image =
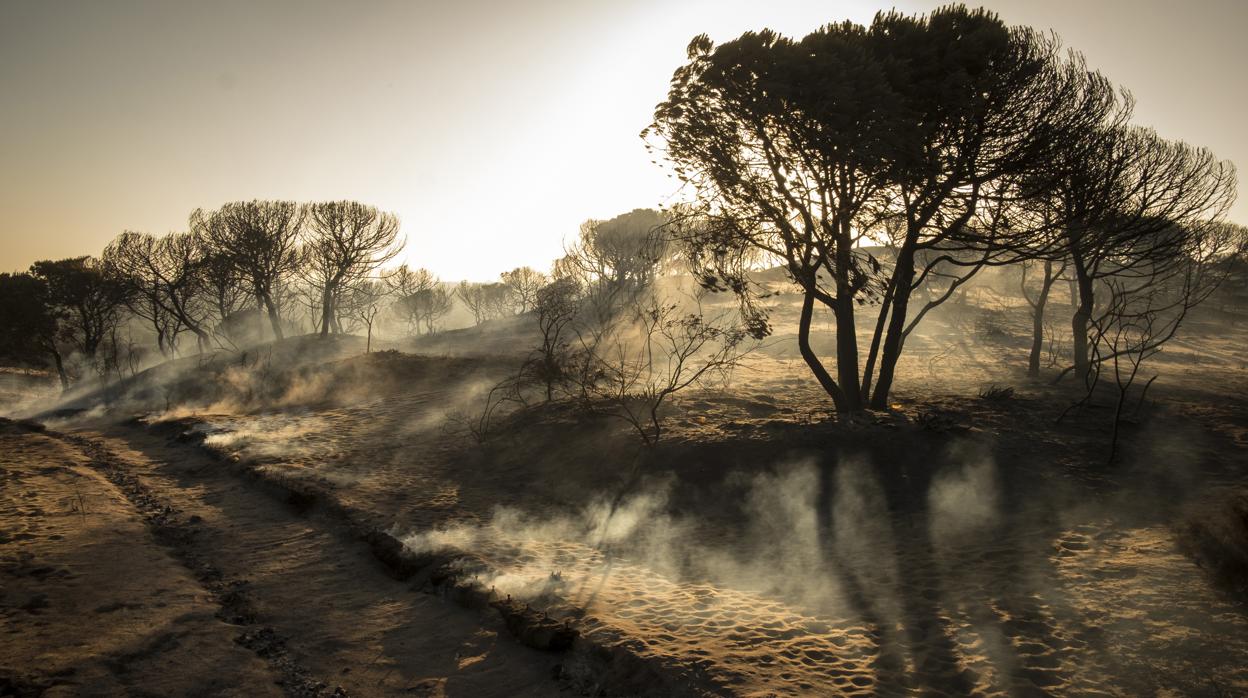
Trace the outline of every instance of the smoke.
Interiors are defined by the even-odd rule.
[[[412,437],[445,427],[461,425],[479,419],[482,406],[490,392],[498,383],[497,377],[473,374],[461,379],[438,385],[433,389],[416,395],[414,408],[395,427],[400,436]]]
[[[251,415],[243,419],[221,419],[207,422],[208,430],[203,442],[208,447],[255,460],[280,459],[287,460],[292,458],[309,461],[325,458],[332,449],[325,434],[330,433],[329,425],[324,418],[311,414],[274,413]]]
[[[493,571],[478,581],[518,598],[547,593],[552,573],[578,587],[610,584],[606,577],[626,567],[633,578],[649,576],[672,585],[699,579],[723,587],[785,600],[799,607],[842,612],[849,607],[844,584],[878,595],[896,586],[896,554],[886,500],[869,461],[852,456],[836,464],[821,464],[809,458],[785,463],[764,473],[729,475],[727,487],[742,493],[740,509],[729,524],[674,512],[672,480],[649,480],[626,496],[601,495],[588,501],[570,515],[536,515],[509,507],[497,507],[486,521],[464,523],[399,536],[412,551],[471,555],[484,561]],[[895,600],[885,599],[884,606],[895,606]],[[831,475],[834,483],[830,488],[824,484]]]
[[[1001,497],[995,460],[983,448],[960,445],[954,452],[953,461],[935,476],[928,492],[928,507],[931,536],[938,547],[945,548],[962,545],[982,543],[985,537],[991,535],[1000,518]]]

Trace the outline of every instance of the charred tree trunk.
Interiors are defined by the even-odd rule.
[[[891,279],[882,299],[874,330],[866,364],[863,373],[861,393],[863,403],[867,403],[871,396],[872,381],[874,377],[875,366],[878,359],[880,346],[888,318],[891,310],[895,279]]]
[[[853,266],[852,251],[852,233],[848,216],[842,216],[840,238],[836,247],[837,267],[837,297],[833,310],[836,322],[838,383],[843,395],[845,411],[854,412],[860,411],[862,407],[854,304],[855,290],[852,286],[851,270]]]
[[[813,350],[810,345],[810,330],[813,314],[815,299],[813,292],[806,290],[803,294],[803,301],[799,321],[798,344],[801,355],[820,384],[833,400],[838,414],[844,414],[850,411],[844,392],[828,372]]]
[[[322,314],[320,326],[320,337],[327,337],[329,333],[334,312],[333,303],[333,293],[330,285],[326,284],[325,288],[322,295]]]
[[[1086,382],[1091,370],[1090,359],[1089,333],[1094,305],[1094,283],[1085,264],[1079,257],[1075,255],[1074,264],[1078,294],[1078,303],[1072,316],[1072,348],[1075,374],[1080,380]]]
[[[1032,309],[1033,330],[1031,347],[1029,355],[1028,373],[1029,377],[1038,377],[1040,372],[1040,365],[1044,339],[1044,319],[1047,302],[1051,289],[1056,280],[1051,259],[1044,261],[1044,275],[1039,293],[1034,302],[1031,303]]]
[[[197,340],[197,346],[198,352],[202,354],[207,346],[211,345],[211,336],[206,331],[199,327],[195,327],[191,329]]]
[[[881,356],[879,375],[871,400],[871,407],[875,409],[887,409],[889,397],[897,363],[903,347],[909,297],[913,293],[914,265],[914,254],[913,245],[906,244],[902,247],[898,255],[894,276],[893,293],[890,318]]]
[[[843,395],[845,412],[856,412],[862,409],[861,389],[859,384],[858,357],[853,296],[844,296],[837,299],[834,311],[836,330],[838,382]]]
[[[53,357],[59,380],[63,391],[69,390],[69,379],[64,367],[63,358],[58,350],[54,346],[49,350]]]
[[[269,321],[274,333],[275,339],[280,340],[284,339],[284,335],[280,323],[280,315],[277,307],[270,295],[265,295],[263,302]]]

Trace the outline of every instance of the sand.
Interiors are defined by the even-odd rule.
[[[1026,349],[1016,331],[999,341],[978,341],[964,323],[934,322],[910,339],[892,410],[843,424],[829,421],[830,407],[782,341],[755,356],[720,389],[680,396],[668,416],[666,439],[636,480],[627,475],[639,449],[623,425],[561,409],[536,409],[504,420],[490,442],[478,444],[465,427],[486,388],[506,371],[506,360],[466,357],[479,344],[471,331],[437,339],[441,356],[323,354],[282,359],[308,380],[274,381],[264,401],[249,384],[248,396],[163,406],[150,401],[53,422],[71,441],[24,434],[21,447],[58,449],[86,464],[77,437],[97,447],[196,530],[189,550],[244,590],[246,618],[227,619],[224,639],[244,638],[245,656],[267,686],[292,676],[320,690],[365,695],[537,695],[596,692],[608,695],[1248,695],[1248,618],[1243,605],[1180,551],[1175,534],[1188,510],[1212,492],[1248,479],[1248,374],[1234,336],[1176,346],[1154,364],[1164,375],[1125,427],[1129,439],[1118,462],[1107,465],[1105,407],[1090,408],[1056,424],[1070,389],[1022,379],[1017,370]],[[489,600],[510,601],[575,628],[581,638],[571,652],[538,652],[521,646],[490,608],[464,608],[441,596],[456,585],[469,585]],[[434,555],[451,582],[394,581],[360,541],[360,530],[382,531],[405,542],[412,555]],[[197,587],[211,616],[221,600],[183,561],[164,559]],[[626,656],[646,671],[603,672],[602,656]],[[1019,388],[1012,398],[980,400],[978,390],[993,383]],[[43,481],[29,487],[44,509],[64,490]],[[81,667],[100,653],[88,648],[65,665]],[[31,618],[21,616],[11,632],[31,633]],[[523,343],[493,337],[494,348]]]
[[[558,694],[550,658],[512,643],[498,622],[428,595],[415,593],[393,578],[354,540],[306,518],[222,469],[217,461],[130,429],[123,437],[85,430],[72,438],[89,440],[113,470],[135,479],[158,515],[158,542],[121,495],[91,467],[79,444],[28,433],[5,433],[6,476],[42,505],[5,510],[41,524],[34,534],[28,525],[5,527],[19,532],[6,542],[7,573],[19,582],[5,589],[6,631],[22,641],[8,643],[0,661],[8,673],[36,685],[52,683],[69,687],[67,694],[117,695],[131,690],[150,695],[456,695],[541,696]],[[64,539],[45,542],[46,554],[33,541],[59,534],[78,541],[67,560]],[[81,490],[87,503],[85,519],[68,508]],[[46,514],[47,502],[61,502],[56,514]],[[73,462],[72,474],[62,473],[64,461]],[[6,483],[5,495],[20,492]]]
[[[281,696],[266,662],[234,642],[235,629],[217,617],[219,607],[191,573],[152,538],[138,512],[123,495],[88,464],[89,458],[61,441],[6,426],[0,432],[0,561],[0,636],[0,693],[7,695],[122,695]]]

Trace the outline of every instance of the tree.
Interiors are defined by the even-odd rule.
[[[646,447],[656,447],[664,433],[660,413],[665,403],[676,394],[736,365],[743,356],[748,333],[724,314],[709,318],[702,313],[681,313],[678,305],[647,298],[633,315],[635,321],[617,323],[605,341],[595,343],[590,356],[594,366],[593,379],[580,387],[591,403],[600,402],[609,407],[609,413],[630,425]]]
[[[222,253],[206,249],[200,265],[201,276],[208,305],[214,314],[216,327],[214,331],[220,337],[227,320],[235,315],[245,305],[248,295],[230,260]]]
[[[532,388],[539,388],[544,402],[553,402],[559,389],[564,396],[580,403],[583,410],[601,413],[627,422],[647,449],[653,449],[663,436],[662,408],[678,393],[733,369],[748,351],[746,344],[749,334],[730,312],[708,317],[701,309],[701,294],[695,297],[696,312],[683,313],[679,304],[660,301],[644,295],[630,311],[618,314],[608,326],[589,333],[581,325],[584,308],[582,294],[574,278],[560,277],[539,291],[536,312],[542,341],[525,360],[517,374],[502,381],[489,392],[481,415],[472,429],[479,439],[486,436],[496,415],[507,405],[529,406]],[[637,460],[630,474],[630,481],[638,477],[643,462]]]
[[[547,276],[525,265],[508,272],[502,272],[500,276],[502,283],[508,287],[520,313],[524,313],[535,306],[538,293],[548,282]]]
[[[1061,165],[1061,176],[1040,193],[1050,210],[1061,216],[1056,254],[1068,259],[1077,301],[1071,317],[1073,367],[1078,378],[1087,381],[1093,369],[1090,334],[1096,322],[1098,288],[1112,278],[1130,286],[1168,276],[1185,264],[1185,249],[1209,222],[1222,219],[1234,198],[1236,187],[1235,168],[1207,150],[1160,138],[1155,132],[1118,122],[1097,130],[1089,145]]]
[[[903,159],[893,186],[895,210],[906,224],[889,284],[889,325],[880,356],[880,369],[871,398],[873,408],[885,407],[904,340],[934,303],[930,302],[910,320],[907,300],[918,284],[942,265],[966,268],[963,281],[986,264],[1009,262],[1038,234],[1048,232],[1045,220],[1021,215],[1018,206],[1036,182],[1054,176],[1052,164],[1081,146],[1080,136],[1099,124],[1117,106],[1116,94],[1107,80],[1087,70],[1081,57],[1062,58],[1057,41],[1026,28],[1007,28],[991,13],[956,7],[935,12],[923,23],[894,13],[873,25],[873,38],[913,68],[898,84],[908,110],[919,119],[911,122],[901,153]],[[927,264],[915,265],[919,253],[926,253]]]
[[[1040,260],[1025,260],[1021,263],[1020,290],[1031,311],[1032,321],[1032,337],[1028,363],[1028,376],[1037,378],[1040,373],[1040,365],[1045,336],[1045,312],[1052,287],[1062,276],[1067,266],[1064,261],[1058,265],[1050,258]],[[1039,286],[1034,295],[1029,293],[1028,272],[1038,263],[1042,270]]]
[[[46,302],[60,322],[60,335],[66,337],[85,358],[94,360],[101,345],[121,320],[121,312],[128,299],[128,289],[122,281],[107,273],[106,268],[96,259],[86,256],[55,261],[38,261],[32,265],[30,273],[45,285]]]
[[[384,279],[396,300],[393,307],[397,315],[406,322],[410,332],[418,334],[423,326],[426,332],[432,333],[438,320],[452,309],[452,298],[435,275],[423,268],[412,270],[405,264],[386,275]]]
[[[385,281],[395,293],[399,297],[409,296],[419,291],[435,287],[440,283],[435,275],[427,269],[420,268],[415,270],[411,269],[404,263],[384,276]]]
[[[829,25],[796,42],[769,31],[750,33],[717,47],[704,35],[689,45],[689,62],[674,73],[668,98],[657,106],[654,121],[642,137],[660,139],[679,178],[694,189],[705,222],[691,243],[704,283],[744,293],[749,287],[736,260],[757,251],[782,262],[803,296],[797,339],[802,356],[841,414],[859,410],[869,396],[874,407],[885,407],[904,340],[927,309],[909,318],[909,296],[939,268],[969,264],[967,276],[1008,245],[1005,237],[1025,235],[1003,216],[1022,176],[1044,168],[1055,150],[1068,146],[1071,135],[1096,122],[1112,94],[1104,80],[1084,70],[1079,60],[1062,61],[1055,42],[1026,29],[1009,29],[992,14],[953,5],[921,18],[882,12],[868,29],[851,23]],[[836,325],[836,379],[809,345],[815,302],[831,309]],[[856,306],[878,301],[876,338],[860,379],[855,316]],[[864,249],[883,238],[894,248],[891,271]],[[878,352],[878,379],[871,385]]]
[[[197,235],[189,233],[174,233],[158,239],[150,235],[127,231],[121,234],[105,248],[101,258],[131,289],[130,310],[152,323],[157,335],[158,347],[162,353],[174,346],[177,334],[183,327],[196,335],[201,350],[211,340],[206,325],[207,305],[203,294],[207,287],[203,276],[204,252],[202,241]]]
[[[411,295],[401,299],[401,303],[407,308],[406,312],[424,326],[424,332],[431,334],[436,331],[438,320],[449,312],[453,306],[451,295],[439,284],[430,288],[422,289]]]
[[[321,296],[320,336],[327,336],[336,322],[335,310],[340,292],[365,277],[398,254],[402,246],[398,240],[399,221],[395,215],[352,201],[337,201],[311,204],[308,208],[309,231],[307,236],[305,274]]]
[[[581,291],[574,279],[564,278],[550,282],[536,293],[535,307],[537,322],[541,338],[540,344],[526,362],[521,372],[522,376],[541,385],[547,402],[553,400],[556,389],[568,380],[573,350],[568,332],[578,313]]]
[[[57,372],[62,388],[67,390],[70,383],[62,355],[57,343],[59,338],[59,310],[50,302],[48,284],[43,278],[28,274],[0,273],[0,356],[6,361],[25,366],[45,367],[50,359]]]
[[[402,264],[384,277],[385,281],[396,298],[395,309],[398,314],[407,324],[410,332],[419,334],[422,318],[415,303],[409,300],[422,291],[430,290],[440,284],[432,273],[422,268],[414,270],[410,269],[407,264]]]
[[[508,314],[509,302],[509,288],[503,283],[474,283],[463,280],[457,287],[455,292],[473,316],[475,324],[480,324],[487,320],[503,317]]]
[[[280,306],[282,287],[286,279],[299,268],[301,257],[297,244],[305,216],[305,209],[294,201],[254,201],[229,203],[214,211],[195,210],[190,217],[190,224],[193,231],[202,237],[209,253],[227,262],[234,275],[248,287],[259,308],[266,312],[275,337],[283,338]]]
[[[1172,230],[1165,238],[1178,241],[1169,258],[1136,265],[1130,275],[1104,277],[1100,284],[1106,307],[1091,320],[1089,373],[1086,380],[1087,393],[1071,408],[1085,405],[1094,395],[1105,366],[1109,366],[1117,393],[1110,443],[1110,463],[1116,456],[1122,418],[1128,394],[1146,360],[1160,352],[1166,343],[1175,336],[1191,310],[1208,299],[1232,271],[1232,262],[1248,251],[1248,236],[1242,227],[1205,221],[1183,231]],[[1139,397],[1141,402],[1155,376],[1147,381]]]
[[[584,299],[598,325],[607,326],[621,309],[633,306],[652,285],[668,248],[667,216],[651,209],[636,209],[606,221],[590,220],[581,225],[577,241],[565,248],[565,255],[555,263],[554,275],[558,278],[573,278],[583,291]]]
[[[346,316],[366,329],[366,353],[371,353],[371,340],[376,319],[383,307],[385,298],[389,295],[390,291],[386,284],[378,280],[365,278],[355,281],[341,290],[340,308]]]

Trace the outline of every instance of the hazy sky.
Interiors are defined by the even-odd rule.
[[[455,2],[232,2],[0,0],[0,270],[23,269],[36,259],[97,253],[123,229],[161,233],[184,228],[190,210],[253,197],[310,200],[353,198],[399,213],[408,242],[405,260],[451,279],[486,279],[522,263],[545,269],[581,221],[657,205],[675,193],[674,181],[651,161],[639,138],[692,36],[705,32],[718,42],[764,26],[798,37],[831,20],[867,21],[884,3],[708,0]],[[1248,68],[1248,1],[1180,2],[1169,0],[985,0],[1009,23],[1054,30],[1108,76],[1131,89],[1138,101],[1137,122],[1201,146],[1248,169],[1247,97],[1241,72]],[[1232,219],[1248,224],[1248,196],[1243,185]],[[940,2],[897,1],[900,11],[928,11]]]

